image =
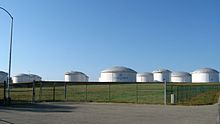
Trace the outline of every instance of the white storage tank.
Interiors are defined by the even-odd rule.
[[[71,72],[66,72],[64,76],[66,82],[88,82],[89,78],[87,75],[81,72],[75,71],[69,71]]]
[[[213,82],[219,82],[219,72],[217,70],[209,68],[200,68],[202,69],[198,69],[193,72],[192,73],[192,82],[194,83],[198,83]]]
[[[169,82],[172,80],[170,80],[171,76],[171,71],[166,69],[159,69],[154,71],[153,72],[154,82],[164,82],[165,79],[168,83]]]
[[[129,68],[121,66],[117,66],[110,68],[106,69],[101,72],[101,75],[99,79],[100,82],[136,82],[136,76],[137,72]]]
[[[145,72],[143,73],[138,73],[136,76],[136,78],[137,82],[153,82],[153,73]]]
[[[5,83],[3,82],[8,80],[7,79],[8,74],[6,72],[0,71],[0,83]]]
[[[42,79],[40,76],[32,74],[20,74],[12,77],[13,83],[23,83],[37,81],[41,81]]]
[[[177,82],[182,83],[187,82],[188,83],[192,82],[191,74],[186,72],[172,72],[171,75],[171,82]]]

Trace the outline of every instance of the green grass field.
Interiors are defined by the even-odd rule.
[[[219,102],[218,101],[220,95],[220,91],[207,91],[209,92],[202,93],[194,97],[191,98],[193,99],[186,100],[181,103],[181,104],[188,105],[211,105]]]
[[[163,104],[163,85],[161,84],[137,84],[139,85],[133,84],[113,84],[111,85],[67,85],[67,91],[66,98],[65,100],[64,90],[64,86],[56,86],[54,92],[53,86],[47,87],[49,86],[43,86],[42,88],[38,87],[36,87],[35,92],[35,100],[38,101],[62,101],[83,102],[106,102],[127,103],[134,103],[155,104]],[[12,101],[13,100],[20,101],[32,101],[32,88],[13,88],[11,94]],[[3,97],[3,94],[1,93],[0,97]]]
[[[167,86],[168,101],[170,101],[170,97],[169,96],[171,93],[175,95],[175,104],[186,105],[204,105],[213,104],[218,102],[218,98],[220,94],[219,95],[220,88],[220,84],[218,83],[205,83],[187,84],[183,84],[179,83],[177,84],[171,84]]]
[[[82,102],[109,102],[130,103],[145,103],[158,104],[162,104],[163,102],[163,86],[160,84],[142,84],[137,86],[136,84],[120,84],[118,85],[86,85],[75,85],[67,86],[67,101]],[[38,98],[40,100],[47,101],[48,99],[53,100],[53,88],[43,88],[42,93],[42,95],[38,94],[35,96],[39,95]],[[64,87],[56,87],[55,92],[55,100],[65,101],[64,92]],[[159,90],[161,91],[151,91],[154,90],[154,89]],[[138,92],[136,92],[136,89],[138,89]],[[39,88],[38,91],[40,91]]]

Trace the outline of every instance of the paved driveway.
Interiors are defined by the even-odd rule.
[[[10,107],[0,107],[0,124],[215,124],[217,115],[217,105],[203,106],[195,106],[191,107],[185,106],[169,106],[157,105],[123,104],[102,104],[90,103],[86,104],[84,103],[80,104],[72,103],[39,103],[41,104],[27,105],[18,105]]]

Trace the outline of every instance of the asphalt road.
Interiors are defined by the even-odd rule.
[[[157,105],[123,104],[112,104],[82,103],[78,104],[74,103],[39,103],[41,104],[25,105],[15,105],[11,107],[6,107],[0,106],[0,124],[216,124],[217,112],[217,105],[203,106],[169,106]]]

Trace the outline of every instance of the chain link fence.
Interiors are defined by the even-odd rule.
[[[170,104],[175,104],[192,105],[204,105],[216,103],[218,102],[218,98],[220,94],[220,83],[201,83],[199,84],[168,84],[167,87],[167,103]]]
[[[129,83],[125,82],[121,83],[97,82],[80,82],[82,83],[76,82],[56,82],[40,81],[42,82],[23,83],[15,84],[11,84],[10,92],[12,103],[18,103],[23,102],[27,103],[49,101],[59,101],[82,102],[106,102],[129,103],[133,103],[154,104],[163,104],[164,97],[163,96],[163,84],[143,83]]]
[[[59,82],[43,81],[38,82],[24,83],[10,84],[10,96],[13,103],[23,103],[44,102],[58,101],[81,102],[104,102],[127,103],[150,104],[169,104],[192,105],[203,105],[217,103],[217,100],[220,93],[220,83],[190,84],[176,84],[168,83],[165,88],[163,83],[129,83],[125,82],[121,83],[115,82],[116,83],[102,82]],[[4,99],[6,95],[7,91],[6,85],[0,83],[0,102],[4,104]],[[166,103],[163,101],[166,100]],[[163,96],[166,95],[166,97]]]
[[[4,83],[0,83],[0,104],[3,104],[4,102],[4,93],[5,95],[4,90],[5,92],[4,87],[5,86]]]

